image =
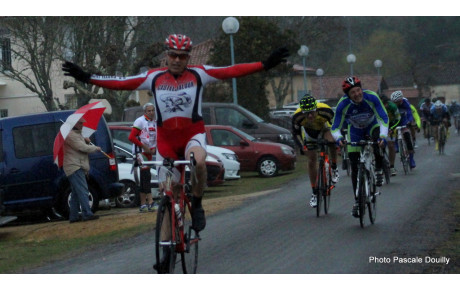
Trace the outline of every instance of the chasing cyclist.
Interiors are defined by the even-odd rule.
[[[425,98],[424,102],[421,104],[420,108],[422,124],[424,137],[428,139],[432,137],[427,135],[429,135],[430,122],[431,118],[431,108],[432,104],[430,98]]]
[[[435,142],[435,151],[438,151],[439,147],[438,138],[438,127],[441,122],[443,122],[446,128],[447,132],[447,136],[449,136],[448,132],[449,128],[451,125],[450,119],[450,115],[446,105],[444,104],[439,100],[438,100],[432,105],[431,110],[431,117],[430,121],[432,128],[432,132],[434,136]]]
[[[101,87],[116,90],[150,90],[152,94],[152,102],[155,106],[156,112],[157,134],[157,147],[156,160],[161,161],[166,157],[177,160],[183,157],[188,159],[192,151],[197,162],[196,169],[197,183],[193,184],[192,215],[192,226],[197,232],[203,230],[206,224],[205,215],[202,206],[203,191],[206,184],[207,171],[205,161],[206,155],[206,139],[205,128],[201,110],[203,87],[208,83],[231,78],[240,77],[272,68],[285,61],[289,54],[287,48],[280,48],[276,50],[264,61],[234,65],[225,67],[214,67],[205,65],[189,66],[190,54],[192,47],[192,41],[188,36],[180,34],[171,34],[166,38],[165,45],[167,60],[167,67],[153,69],[135,76],[121,77],[92,75],[71,62],[65,62],[62,67],[65,76],[71,76],[80,81]],[[160,166],[159,171],[159,181],[165,181],[165,172]],[[180,175],[177,170],[174,181],[178,183]]]
[[[456,100],[453,100],[450,105],[449,110],[450,116],[454,117],[453,118],[455,129],[456,133],[458,131],[457,124],[458,124],[458,120],[460,117],[460,106],[457,102]]]
[[[386,144],[386,140],[388,132],[388,115],[379,97],[375,92],[361,89],[361,82],[357,77],[353,76],[345,79],[342,84],[342,89],[345,94],[338,102],[331,131],[334,138],[341,147],[347,143],[339,130],[346,124],[348,125],[348,135],[347,140],[354,142],[358,142],[364,139],[368,136],[379,143],[374,148],[374,152],[376,164],[376,182],[377,186],[382,186],[383,180],[383,173],[382,169],[383,161],[383,157],[378,149],[378,145],[382,147]],[[356,200],[352,210],[352,215],[358,218],[358,204],[355,196],[357,184],[358,165],[360,154],[360,147],[348,145],[348,150],[352,168],[352,174],[353,196]]]
[[[333,118],[334,114],[333,110],[326,104],[317,102],[316,99],[308,94],[307,94],[299,101],[299,107],[294,113],[292,120],[292,130],[296,142],[307,157],[308,161],[308,169],[310,182],[313,192],[310,202],[310,207],[316,207],[317,205],[316,195],[318,194],[316,188],[317,170],[318,168],[316,146],[306,145],[306,142],[315,142],[320,137],[321,137],[331,142],[335,142],[330,130],[330,124]],[[331,145],[329,149],[331,160],[332,177],[331,178],[333,183],[337,183],[339,179],[339,175],[337,167],[337,151],[335,145]]]
[[[394,129],[400,124],[401,116],[399,112],[398,107],[392,102],[390,100],[387,96],[383,95],[381,99],[386,109],[389,119],[389,130],[387,142],[388,142],[388,150],[390,166],[391,176],[396,176],[397,172],[394,166],[396,154],[396,149],[395,144],[396,138],[396,133]]]
[[[409,153],[409,160],[410,168],[412,169],[416,167],[416,164],[414,158],[414,146],[411,133],[410,128],[415,121],[412,114],[412,110],[410,104],[406,98],[404,98],[402,91],[396,91],[391,94],[391,101],[396,104],[400,113],[401,117],[400,126],[407,126],[402,129],[404,139],[406,143]]]

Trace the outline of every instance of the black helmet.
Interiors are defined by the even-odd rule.
[[[317,103],[316,99],[312,96],[308,94],[305,94],[299,102],[299,107],[300,107],[302,111],[306,112],[315,111],[317,107]]]

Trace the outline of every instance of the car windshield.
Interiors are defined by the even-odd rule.
[[[251,141],[255,141],[258,140],[254,137],[238,129],[233,127],[232,129],[237,133],[244,137],[245,138]]]

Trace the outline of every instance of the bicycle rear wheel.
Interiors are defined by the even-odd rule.
[[[186,247],[185,252],[181,253],[182,268],[184,274],[188,273],[189,274],[196,274],[197,270],[198,260],[199,240],[200,240],[199,236],[197,232],[191,228],[191,216],[190,211],[187,211],[188,207],[185,207],[186,210],[183,217],[184,221],[184,227],[187,231],[185,234],[185,241]]]
[[[156,262],[154,266],[154,270],[155,268],[159,274],[170,273],[174,273],[177,255],[175,251],[175,242],[172,241],[172,234],[175,228],[173,227],[171,219],[171,205],[169,197],[163,196],[158,209],[156,226],[155,235],[155,250]]]

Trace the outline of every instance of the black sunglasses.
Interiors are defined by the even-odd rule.
[[[169,52],[167,53],[170,58],[174,59],[179,58],[181,60],[186,60],[189,56],[189,54],[178,54],[174,52]]]

